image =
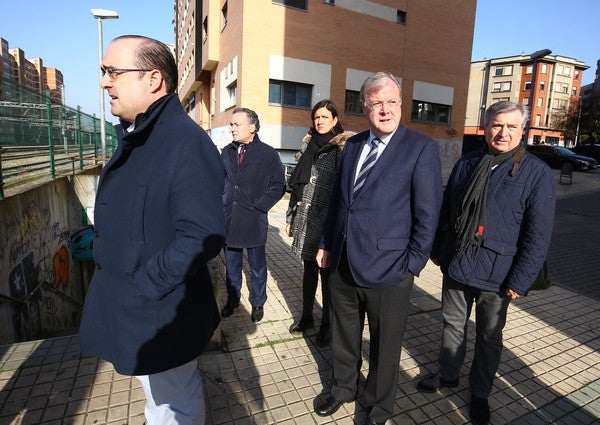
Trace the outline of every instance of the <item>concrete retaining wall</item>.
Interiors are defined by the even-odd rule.
[[[81,199],[75,194],[73,181],[81,176],[62,178],[0,201],[0,344],[44,338],[73,332],[78,327],[83,301],[83,296],[91,275],[91,262],[73,260],[71,256],[70,235],[88,222],[85,211],[87,201]],[[81,177],[94,180],[94,176]]]

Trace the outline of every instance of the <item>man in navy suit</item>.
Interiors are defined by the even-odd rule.
[[[330,204],[317,261],[320,267],[330,267],[332,272],[330,284],[332,308],[333,383],[330,392],[324,392],[314,399],[314,409],[319,416],[327,416],[336,412],[341,405],[356,398],[361,360],[361,345],[365,314],[368,318],[370,334],[370,367],[365,386],[366,414],[365,424],[385,423],[393,414],[402,338],[406,322],[413,282],[428,261],[438,218],[442,190],[440,161],[436,142],[428,137],[401,126],[401,86],[393,75],[381,72],[366,79],[361,89],[360,98],[371,128],[348,139]]]

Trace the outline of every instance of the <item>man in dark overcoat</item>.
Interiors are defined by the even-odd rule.
[[[219,322],[219,314],[206,262],[218,254],[224,243],[224,217],[221,203],[223,167],[217,149],[208,136],[184,111],[175,92],[177,85],[177,68],[169,48],[161,42],[141,36],[122,36],[110,42],[103,60],[101,86],[108,91],[112,114],[120,118],[123,132],[116,151],[101,173],[94,211],[95,237],[93,251],[96,268],[85,302],[80,331],[80,341],[83,352],[95,355],[113,364],[118,373],[136,376],[142,384],[147,400],[145,411],[147,424],[204,424],[205,416],[201,381],[197,367],[197,356],[203,352]]]
[[[274,149],[261,141],[257,135],[260,125],[257,113],[247,108],[235,108],[230,124],[233,141],[222,150],[222,158],[225,171],[225,184],[223,200],[226,224],[226,244],[225,248],[226,270],[226,281],[228,300],[221,312],[222,317],[229,317],[239,305],[242,282],[242,252],[246,248],[251,272],[251,290],[249,299],[252,306],[251,319],[256,323],[264,317],[264,305],[267,299],[266,288],[267,272],[265,247],[267,238],[268,222],[267,216],[268,212],[284,194],[285,182],[284,169],[278,154]]]

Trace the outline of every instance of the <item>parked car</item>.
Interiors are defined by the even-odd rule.
[[[579,171],[586,171],[596,169],[598,166],[598,162],[593,158],[576,154],[567,148],[551,145],[527,145],[526,148],[529,152],[541,159],[552,168],[559,169],[566,163],[570,163],[573,165],[573,169]]]
[[[600,162],[600,144],[581,144],[571,148],[574,153],[594,158],[596,161]]]

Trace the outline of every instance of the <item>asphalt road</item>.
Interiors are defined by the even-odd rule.
[[[600,301],[600,169],[586,173],[574,172],[572,185],[558,185],[559,196],[557,200],[555,220],[550,250],[547,260],[548,276],[552,283],[594,297]]]

